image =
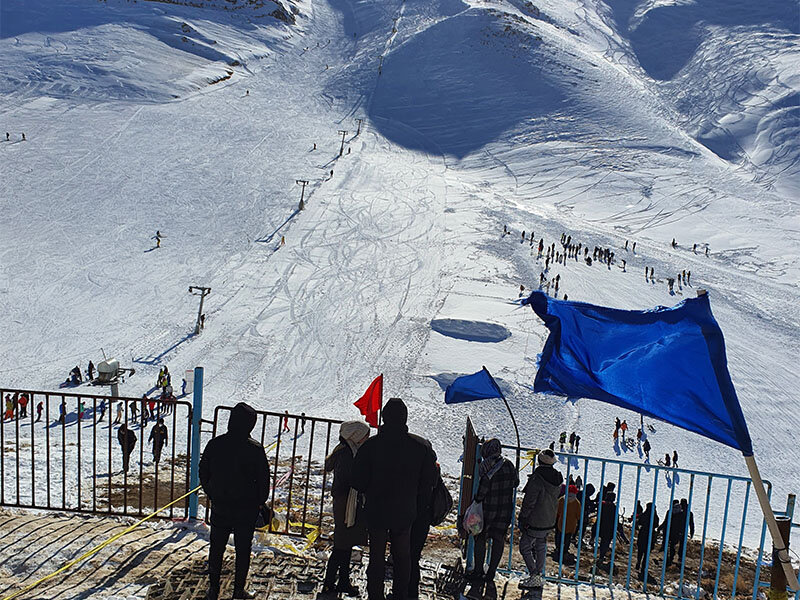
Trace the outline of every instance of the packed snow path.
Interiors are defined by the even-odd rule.
[[[0,187],[0,305],[5,325],[0,344],[0,377],[5,385],[54,389],[75,364],[100,359],[100,348],[138,370],[120,392],[133,397],[151,389],[160,365],[169,364],[177,388],[184,368],[206,367],[206,407],[245,399],[262,408],[345,418],[358,416],[351,405],[378,373],[385,373],[387,396],[404,396],[411,406],[410,428],[433,438],[447,470],[456,471],[465,416],[472,415],[482,434],[513,438],[503,407],[489,402],[445,408],[440,383],[486,365],[507,389],[525,440],[544,446],[564,429],[580,432],[583,452],[612,457],[613,416],[637,423],[639,417],[589,401],[568,402],[532,394],[530,387],[546,331],[531,313],[511,305],[521,285],[536,288],[545,265],[520,238],[523,230],[551,244],[565,231],[578,243],[614,249],[615,265],[551,264],[546,278],[561,274],[561,296],[637,310],[676,301],[705,287],[727,339],[730,365],[765,475],[777,484],[776,497],[800,488],[797,447],[798,288],[800,229],[796,201],[795,147],[769,146],[778,118],[758,141],[775,151],[765,171],[751,162],[727,162],[700,143],[702,97],[680,115],[671,103],[677,87],[685,95],[703,84],[702,57],[712,54],[724,63],[724,37],[709,37],[688,66],[666,84],[647,77],[618,20],[598,3],[465,3],[458,0],[362,2],[339,0],[295,3],[299,12],[295,25],[245,13],[156,3],[74,2],[42,12],[43,1],[9,0],[2,5],[0,111],[3,178]],[[734,451],[659,424],[652,455],[679,450],[683,466],[741,473],[744,465]],[[788,58],[794,32],[774,36],[760,74],[776,85],[754,86],[752,96],[797,88],[799,79]],[[505,340],[478,341],[432,331],[433,319],[480,322],[512,332]],[[204,332],[192,337],[198,299],[186,292],[189,285],[211,286]],[[743,84],[731,90],[715,79],[710,102],[717,107],[726,92],[742,106]],[[692,284],[668,294],[666,278],[691,269]],[[310,180],[301,212],[297,179]],[[656,279],[644,280],[644,266],[655,268]],[[159,249],[151,238],[157,229],[165,236]],[[623,250],[625,240],[638,241],[636,252]],[[348,130],[340,158],[340,130]],[[366,119],[357,137],[355,118]]]

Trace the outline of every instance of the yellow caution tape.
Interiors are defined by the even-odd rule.
[[[31,590],[46,581],[65,571],[80,562],[88,558],[128,533],[132,531],[145,522],[151,519],[159,513],[182,500],[201,489],[201,485],[183,495],[138,521],[134,524],[121,532],[113,536],[99,545],[64,565],[54,572],[30,584],[10,595],[2,599],[5,600],[12,600],[22,594]]]
[[[535,461],[536,457],[540,451],[538,450],[531,450],[525,452],[523,456],[528,461],[518,470],[521,472]]]
[[[306,536],[307,542],[306,546],[304,547],[304,551],[308,550],[313,544],[319,536],[320,532],[318,528],[314,528],[314,530]]]

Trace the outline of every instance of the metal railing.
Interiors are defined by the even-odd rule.
[[[338,427],[343,421],[309,416],[265,411],[257,411],[258,419],[251,436],[262,444],[266,451],[270,467],[270,493],[268,504],[279,517],[270,527],[270,532],[297,537],[307,537],[311,534],[325,538],[333,529],[333,524],[329,480],[331,476],[324,470],[324,459],[338,443]],[[227,419],[233,407],[217,406],[214,412],[211,435],[215,436],[227,431]],[[207,520],[209,506],[206,498],[205,506]]]
[[[745,594],[756,600],[763,579],[766,527],[749,478],[638,462],[599,458],[568,452],[556,452],[556,467],[564,476],[564,483],[579,483],[583,491],[590,482],[597,489],[591,497],[584,491],[578,495],[580,514],[576,530],[571,536],[567,529],[567,509],[562,511],[555,529],[548,537],[549,550],[556,544],[557,551],[548,554],[545,579],[556,583],[618,586],[628,590],[679,598],[724,597],[732,599]],[[519,513],[525,484],[523,472],[534,467],[537,449],[505,445],[504,452],[512,462],[519,461],[521,484],[514,494],[514,520]],[[520,555],[515,549],[520,531],[512,520],[501,571],[528,576]],[[475,460],[464,460],[461,483],[470,483],[474,494],[478,489],[477,468],[481,453],[479,442]],[[649,522],[641,522],[642,512],[636,508],[651,503],[658,510],[649,512]],[[685,499],[685,512],[670,509],[678,499]],[[615,501],[603,504],[602,498],[613,489]],[[465,445],[474,434],[468,424]],[[692,519],[681,517],[673,524],[673,515],[692,515]],[[459,510],[462,515],[469,504],[461,501]],[[468,542],[468,566],[472,563],[471,546]],[[595,507],[591,500],[596,493],[601,501]],[[770,496],[772,491],[771,483],[764,481]]]
[[[182,400],[160,401],[78,393],[14,389],[0,389],[3,410],[0,428],[0,505],[76,512],[142,516],[187,492],[192,406]],[[160,452],[160,460],[156,463],[152,445],[147,438],[158,418],[163,418],[167,431],[167,439]],[[129,457],[129,470],[123,470],[123,451],[117,435],[123,424],[138,438]],[[188,502],[171,507],[164,517],[188,516]],[[145,451],[145,443],[152,447]]]

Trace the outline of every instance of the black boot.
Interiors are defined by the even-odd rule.
[[[217,586],[211,585],[205,597],[205,600],[218,600],[219,596],[220,589],[218,585]]]
[[[358,588],[354,587],[351,583],[350,578],[350,572],[351,568],[350,561],[350,551],[345,551],[340,558],[339,569],[339,582],[336,588],[336,592],[344,594],[349,597],[356,597],[360,596],[360,592]]]

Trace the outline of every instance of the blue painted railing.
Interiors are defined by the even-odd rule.
[[[582,505],[573,548],[566,548],[566,508],[562,511],[560,529],[549,536],[546,580],[562,584],[614,586],[627,590],[650,593],[666,597],[694,599],[723,597],[732,600],[745,594],[757,600],[759,589],[770,584],[761,580],[769,573],[763,568],[766,538],[766,525],[757,502],[751,492],[752,482],[748,477],[669,467],[655,464],[600,458],[566,452],[556,452],[559,461],[556,465],[566,482],[580,477],[583,487],[590,483],[597,487],[595,495],[613,483],[615,492],[614,521],[618,528],[604,562],[599,562],[600,528],[592,526],[592,522],[599,522],[606,507],[600,502],[595,513],[587,514]],[[638,550],[639,516],[634,508],[651,502],[658,509],[660,535],[655,533],[644,549],[643,566],[638,570],[633,559]],[[671,530],[673,513],[669,508],[679,499],[685,499],[688,513],[693,515],[695,538],[689,538],[690,518],[686,520],[675,544],[661,542],[662,535]],[[519,534],[512,520],[502,571],[522,577],[528,576],[515,544]],[[518,513],[527,473],[531,473],[536,463],[534,448],[519,448],[522,458],[520,469],[521,484],[515,493],[514,520]],[[504,453],[513,463],[518,451],[517,446],[504,446]],[[675,567],[666,565],[670,546],[677,547]],[[551,554],[555,535],[561,535],[558,556]],[[653,531],[655,512],[651,512],[645,531]],[[765,480],[768,496],[772,493],[772,484]],[[472,562],[470,543],[468,553],[468,565]],[[477,490],[477,477],[470,481]],[[794,594],[795,600],[800,600],[800,594]]]

